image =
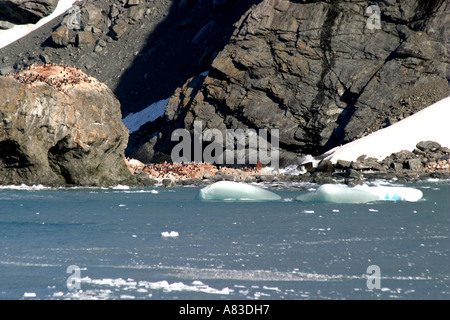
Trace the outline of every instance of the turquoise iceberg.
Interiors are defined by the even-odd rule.
[[[423,192],[415,188],[405,187],[382,187],[360,186],[350,187],[346,185],[334,184],[324,184],[317,189],[316,191],[307,193],[296,197],[297,200],[305,202],[319,202],[342,203],[364,203],[383,200],[402,201],[419,201],[423,196]]]
[[[228,181],[221,181],[210,185],[201,189],[197,195],[197,199],[204,200],[238,201],[266,201],[279,200],[282,198],[280,196],[272,192],[259,187],[243,183]]]

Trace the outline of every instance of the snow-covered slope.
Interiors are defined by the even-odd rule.
[[[45,17],[40,20],[35,24],[17,25],[10,29],[6,30],[0,30],[0,49],[4,47],[25,36],[35,30],[49,22],[63,13],[69,9],[78,0],[59,0],[58,4],[53,13]]]
[[[127,127],[130,131],[130,134],[138,130],[143,125],[148,122],[154,121],[158,118],[163,116],[166,107],[168,102],[169,102],[170,98],[168,98],[156,102],[150,105],[146,108],[136,113],[130,114],[122,120]]]
[[[418,112],[413,115],[386,128],[382,129],[362,138],[333,149],[325,153],[325,158],[331,160],[332,164],[339,160],[355,161],[359,156],[364,155],[381,160],[393,153],[403,150],[413,151],[418,142],[423,141],[435,141],[446,147],[450,147],[450,96]]]

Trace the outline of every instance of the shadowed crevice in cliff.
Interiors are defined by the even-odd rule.
[[[351,91],[350,89],[346,89],[344,93],[340,98],[342,102],[346,103],[347,106],[339,116],[336,122],[337,126],[324,146],[321,151],[321,153],[325,152],[335,147],[344,144],[350,141],[345,141],[345,129],[349,124],[356,111],[356,104],[366,88],[370,83],[377,75],[380,71],[386,64],[399,56],[397,51],[401,46],[405,40],[401,39],[399,44],[385,59],[382,65],[378,67],[374,73],[370,76],[368,80],[359,92],[356,93]]]
[[[48,152],[48,159],[49,165],[53,172],[67,184],[73,184],[74,182],[69,169],[68,171],[65,165],[69,162],[69,158],[81,158],[80,156],[76,157],[74,156],[74,152],[69,148],[69,142],[67,136],[56,143],[56,145],[50,148]],[[70,152],[73,156],[69,157],[68,156]]]
[[[331,41],[333,37],[333,27],[336,27],[336,22],[342,10],[337,6],[331,4],[328,8],[323,26],[320,35],[320,48],[322,51],[322,69],[319,80],[316,85],[318,92],[311,104],[309,122],[311,123],[317,116],[317,112],[322,106],[325,100],[325,95],[328,90],[326,87],[325,80],[328,75],[333,69],[335,65],[335,55],[332,49]],[[320,144],[321,137],[319,132],[314,128],[307,125],[305,129],[311,140],[311,147],[306,149],[303,151],[312,154],[317,154],[324,151],[316,149]]]
[[[28,159],[21,149],[20,145],[16,142],[12,141],[2,141],[0,144],[0,166],[11,168],[21,168],[26,167],[30,165],[30,163]]]
[[[227,43],[234,29],[233,24],[254,4],[261,1],[247,0],[242,1],[234,0],[225,1],[224,5],[215,5],[213,1],[192,0],[180,2],[174,1],[167,16],[148,37],[146,44],[136,57],[131,66],[127,69],[114,89],[115,94],[121,102],[123,117],[141,110],[145,108],[152,103],[170,97],[174,92],[176,88],[180,87],[190,78],[207,70],[213,58]]]
[[[351,92],[348,88],[342,96],[341,100],[347,104],[347,106],[342,112],[339,116],[336,122],[338,126],[334,130],[331,136],[323,148],[322,152],[329,150],[344,143],[345,133],[345,128],[349,123],[353,116],[356,110],[355,105],[356,102],[359,97],[359,94]]]

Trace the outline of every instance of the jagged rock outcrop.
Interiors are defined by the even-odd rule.
[[[56,7],[58,3],[58,0],[41,0],[37,1],[27,0],[0,0],[0,22],[5,21],[11,23],[15,24],[19,24],[36,23],[37,21],[53,12]],[[0,23],[0,30],[2,24]]]
[[[74,185],[83,186],[104,186],[133,182],[124,160],[124,152],[128,139],[128,131],[121,121],[120,104],[111,91],[106,85],[74,68],[56,65],[36,65],[13,75],[0,77],[0,184],[42,184],[52,186]]]
[[[333,147],[356,139],[402,119],[449,95],[450,65],[448,26],[450,22],[450,2],[442,0],[433,1],[419,0],[395,1],[305,1],[265,0],[250,9],[235,25],[236,29],[228,44],[215,58],[206,77],[199,76],[191,79],[173,95],[167,107],[161,131],[153,136],[135,154],[146,162],[169,158],[172,144],[170,140],[171,132],[178,127],[191,129],[195,120],[203,120],[206,127],[223,130],[227,128],[280,129],[281,165],[294,162],[298,154],[319,154]],[[380,29],[376,28],[375,22],[380,22]],[[367,9],[374,4],[376,9]]]
[[[0,74],[14,73],[35,63],[49,63],[70,65],[98,79],[109,87],[120,101],[123,116],[136,112],[161,99],[166,99],[189,78],[196,74],[206,71],[216,53],[224,47],[233,32],[233,24],[253,5],[261,0],[222,0],[218,1],[190,0],[141,0],[137,1],[117,0],[85,0],[75,2],[73,8],[28,35],[0,50]]]

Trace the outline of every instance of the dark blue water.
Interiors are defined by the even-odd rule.
[[[302,192],[301,185],[280,188],[272,185],[271,190],[281,195],[284,200],[273,202],[204,202],[194,199],[199,188],[189,187],[136,189],[48,189],[44,188],[0,189],[0,299],[450,299],[450,183],[433,181],[414,185],[424,192],[424,199],[418,202],[383,202],[364,204],[301,203],[293,200]],[[377,266],[380,278],[375,278],[368,266]],[[173,231],[173,237],[162,236]]]

